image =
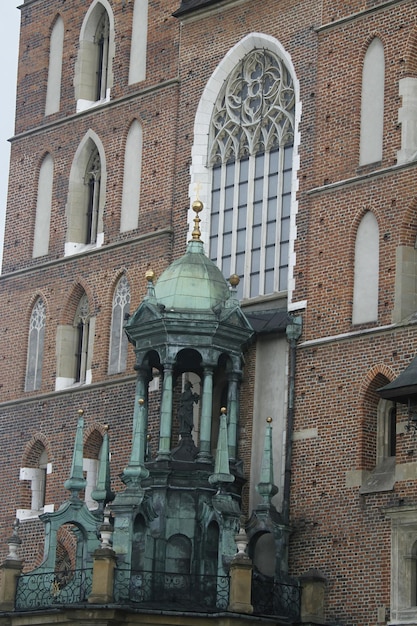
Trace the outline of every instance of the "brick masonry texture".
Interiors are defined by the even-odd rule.
[[[360,496],[359,486],[347,487],[346,475],[353,470],[371,470],[375,464],[377,387],[397,377],[417,354],[417,327],[408,320],[392,326],[396,281],[396,253],[398,246],[414,246],[417,237],[416,162],[395,169],[401,143],[399,79],[417,75],[416,2],[284,0],[222,3],[183,22],[171,17],[179,3],[149,1],[147,80],[135,85],[127,85],[133,1],[109,0],[115,19],[114,81],[110,102],[76,115],[73,79],[81,26],[89,3],[82,1],[35,0],[23,4],[17,96],[16,135],[12,142],[9,191],[3,269],[0,281],[1,322],[0,441],[0,542],[3,557],[16,509],[28,505],[28,489],[18,480],[29,442],[36,436],[45,442],[53,472],[48,475],[46,501],[58,507],[67,496],[62,484],[68,476],[78,408],[84,408],[87,429],[100,431],[109,423],[113,489],[122,487],[118,475],[127,464],[130,448],[134,390],[134,354],[130,348],[126,373],[111,376],[107,374],[113,289],[122,272],[126,272],[131,286],[133,312],[146,292],[145,271],[151,267],[158,277],[167,265],[185,251],[191,156],[196,110],[206,83],[227,52],[250,31],[275,36],[290,56],[298,80],[301,104],[296,255],[294,302],[308,301],[298,312],[303,317],[303,332],[298,349],[295,394],[295,431],[316,428],[318,436],[294,441],[292,461],[290,571],[296,577],[314,567],[327,576],[326,619],[341,626],[375,626],[379,607],[390,607],[390,523],[383,514],[386,506],[417,503],[417,480],[397,481],[392,491]],[[107,181],[103,248],[64,259],[69,173],[77,146],[90,128],[101,138],[106,155]],[[78,284],[86,291],[96,320],[91,385],[55,392],[57,326],[73,319],[74,304],[71,299]],[[381,38],[386,56],[383,161],[359,168],[359,149],[362,67],[367,46],[374,36]],[[365,211],[373,210],[379,224],[380,242],[378,322],[352,326],[353,272],[356,231]],[[129,126],[135,118],[143,125],[143,149],[139,228],[127,233],[119,233],[124,151]],[[38,172],[46,151],[54,157],[54,179],[49,254],[32,259]],[[42,386],[39,391],[24,393],[28,325],[33,302],[41,294],[47,313]],[[58,13],[66,24],[60,112],[44,117],[49,35]],[[253,393],[256,359],[256,342],[246,354],[241,400],[239,453],[249,480],[253,429]],[[23,523],[26,570],[40,562],[38,540],[43,536],[39,521]],[[417,441],[401,427],[397,439],[397,463],[417,462]],[[151,405],[151,446],[157,448],[159,392],[153,393]],[[248,513],[248,488],[244,489],[244,513]],[[406,423],[405,411],[398,410],[397,422]]]

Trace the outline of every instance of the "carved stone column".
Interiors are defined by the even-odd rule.
[[[200,430],[200,450],[196,460],[208,463],[212,462],[211,447],[212,408],[213,382],[213,368],[205,366],[203,374],[201,415]]]

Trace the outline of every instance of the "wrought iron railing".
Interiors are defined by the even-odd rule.
[[[115,602],[126,602],[162,605],[167,609],[186,611],[201,611],[210,612],[222,610],[226,610],[229,602],[229,577],[223,576],[198,575],[177,573],[115,570],[114,597]]]
[[[301,591],[299,585],[268,580],[252,579],[252,602],[254,614],[271,615],[284,617],[289,619],[295,621],[299,618],[300,610]]]
[[[72,604],[86,601],[91,592],[92,586],[92,569],[85,569],[81,570],[74,570],[62,572],[32,573],[21,575],[18,579],[15,604],[16,610],[20,610],[42,608],[66,604]]]

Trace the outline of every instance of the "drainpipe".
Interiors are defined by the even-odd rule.
[[[295,386],[296,358],[296,354],[297,342],[301,335],[302,329],[302,320],[301,316],[291,316],[286,328],[286,333],[289,344],[289,366],[288,389],[287,423],[286,436],[286,445],[285,468],[284,483],[283,504],[283,508],[282,512],[284,524],[289,525],[289,511],[290,499],[291,477],[292,447],[292,442],[294,422],[294,408]]]

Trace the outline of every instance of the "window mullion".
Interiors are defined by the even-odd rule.
[[[260,281],[259,285],[260,289],[260,295],[265,295],[265,273],[267,229],[268,229],[267,219],[268,203],[269,197],[268,193],[269,183],[269,152],[266,152],[264,158],[263,190],[262,207],[261,241],[260,260],[260,265],[259,269],[260,273]]]

